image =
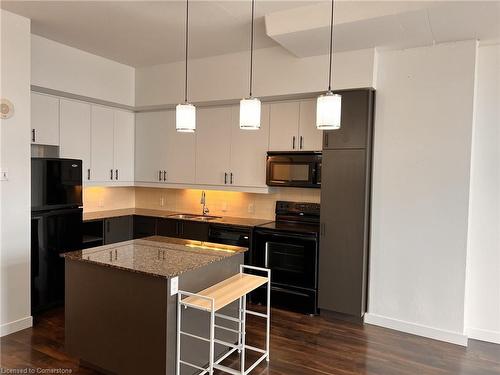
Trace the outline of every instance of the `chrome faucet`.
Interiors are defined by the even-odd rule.
[[[206,205],[206,196],[205,191],[202,191],[201,196],[200,204],[202,205],[202,215],[204,216],[209,213],[209,210],[207,206]]]

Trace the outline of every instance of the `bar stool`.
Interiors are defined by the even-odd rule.
[[[212,375],[215,369],[236,375],[244,375],[249,373],[260,363],[265,359],[269,361],[270,311],[270,284],[271,278],[270,269],[244,265],[240,265],[240,272],[233,276],[197,293],[193,293],[179,290],[177,297],[177,342],[176,365],[176,374],[180,375],[181,364],[200,370],[199,375],[207,374]],[[210,313],[210,323],[209,338],[198,336],[181,330],[181,307],[196,309]],[[183,335],[209,343],[209,356],[208,367],[204,367],[182,360],[180,340]],[[246,314],[258,316],[266,319],[266,340],[265,349],[257,348],[246,344]],[[267,283],[267,309],[266,314],[246,309],[246,294]],[[238,334],[238,344],[226,342],[215,338],[215,328],[226,330]],[[240,371],[219,364],[236,350],[240,355]],[[237,300],[239,301],[238,318],[233,317],[218,313],[217,311]],[[245,371],[245,353],[246,349],[263,354]],[[232,348],[215,361],[214,357],[214,343]],[[215,324],[215,317],[238,323],[237,330]],[[266,277],[245,273],[246,269],[265,273]]]

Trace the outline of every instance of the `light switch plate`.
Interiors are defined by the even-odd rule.
[[[175,277],[171,279],[170,284],[170,295],[172,296],[177,294],[178,292],[178,277]]]
[[[0,173],[0,181],[8,181],[8,171],[6,170],[1,170]]]

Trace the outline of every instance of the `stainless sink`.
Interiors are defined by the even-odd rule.
[[[193,220],[208,221],[221,218],[220,216],[203,215],[189,214],[174,214],[176,215],[168,216],[169,218],[182,219]]]

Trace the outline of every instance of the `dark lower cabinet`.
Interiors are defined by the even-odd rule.
[[[157,218],[153,217],[143,216],[133,216],[133,239],[137,239],[156,235],[157,231]]]
[[[196,240],[203,241],[208,241],[209,233],[209,225],[208,223],[192,221],[163,218],[158,220],[157,234],[161,236],[176,237],[186,239]]]
[[[133,236],[133,216],[122,216],[120,217],[106,218],[104,221],[104,244],[110,244],[124,241],[131,240]]]
[[[179,228],[179,221],[175,219],[161,218],[162,219],[158,219],[157,228],[157,235],[161,236],[172,237],[180,237]]]
[[[208,241],[209,235],[209,223],[190,221],[179,221],[180,237],[184,239],[189,239],[203,241]]]

